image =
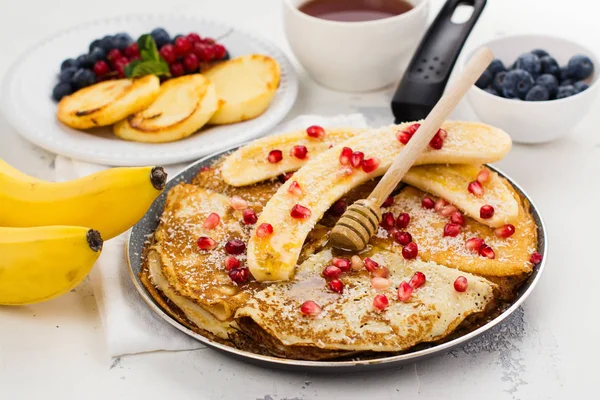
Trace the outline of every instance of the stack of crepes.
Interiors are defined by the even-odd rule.
[[[247,351],[296,359],[318,360],[410,350],[418,345],[442,341],[476,328],[504,309],[538,260],[536,228],[527,204],[507,181],[483,165],[504,158],[512,145],[507,133],[482,123],[446,122],[438,133],[439,140],[424,152],[391,197],[383,205],[383,219],[366,250],[356,254],[331,249],[327,235],[347,205],[368,195],[416,129],[414,122],[377,129],[324,129],[320,127],[259,139],[215,161],[211,167],[202,169],[191,183],[181,183],[170,190],[160,224],[146,247],[141,278],[151,295],[173,318],[204,336]]]

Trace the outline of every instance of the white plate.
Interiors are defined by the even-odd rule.
[[[0,92],[2,109],[7,120],[22,136],[46,150],[80,160],[118,166],[169,164],[197,159],[202,156],[260,136],[266,133],[285,117],[295,102],[298,84],[294,69],[284,54],[270,42],[222,23],[190,17],[176,16],[133,15],[93,22],[60,32],[29,50],[12,65],[5,78]],[[185,139],[173,143],[155,144],[130,142],[119,139],[112,134],[110,128],[100,128],[92,133],[72,129],[55,120],[56,104],[51,98],[52,89],[56,83],[62,60],[75,57],[87,51],[90,42],[105,35],[126,32],[134,38],[157,27],[164,27],[171,35],[196,32],[200,35],[214,38],[225,45],[232,57],[253,53],[265,54],[274,58],[281,66],[281,84],[272,103],[264,114],[252,120],[234,124],[207,128]]]

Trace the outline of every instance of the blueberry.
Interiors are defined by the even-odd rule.
[[[502,95],[502,85],[507,72],[499,72],[494,78],[492,86],[498,92],[501,97]]]
[[[506,68],[501,60],[497,59],[494,59],[490,64],[487,69],[487,70],[491,72],[493,78],[494,77],[495,77],[497,73],[501,72],[506,71]]]
[[[79,69],[75,67],[68,67],[61,71],[59,75],[59,81],[62,83],[69,83],[71,80],[74,73]]]
[[[549,56],[549,53],[544,50],[540,49],[535,49],[530,52],[535,55],[539,58],[546,57],[544,56]]]
[[[92,41],[89,46],[88,51],[91,53],[94,48],[97,47],[101,47],[101,39],[97,39],[93,41]]]
[[[560,75],[559,80],[562,81],[563,81],[569,78],[568,70],[567,66],[564,66],[560,68]]]
[[[493,77],[492,73],[488,70],[485,70],[478,79],[475,84],[477,87],[482,88],[482,89],[487,87],[492,83]]]
[[[582,55],[576,55],[571,58],[568,63],[567,68],[569,78],[572,78],[576,80],[581,80],[586,79],[591,76],[594,70],[594,66],[593,63],[589,57]]]
[[[571,79],[566,79],[561,81],[559,86],[569,86],[574,84],[574,81]]]
[[[491,87],[488,87],[484,89],[483,90],[493,95],[498,96],[499,96],[499,94],[495,89]]]
[[[227,50],[225,54],[221,60],[221,61],[225,61],[230,59],[231,58],[229,53]]]
[[[107,55],[107,53],[103,48],[99,47],[94,47],[92,51],[91,51],[89,55],[92,60],[94,64],[99,61],[101,60],[105,60]]]
[[[73,92],[72,88],[70,83],[65,82],[61,82],[54,87],[52,92],[52,96],[54,100],[59,101],[65,96],[72,94]]]
[[[150,34],[159,49],[164,45],[169,43],[170,41],[170,36],[165,29],[161,28],[155,28]]]
[[[536,55],[530,53],[526,53],[519,56],[515,64],[515,69],[521,69],[527,71],[532,77],[536,77],[540,75],[541,69],[541,63],[539,59]]]
[[[560,76],[560,67],[558,63],[555,59],[550,56],[545,56],[540,58],[541,69],[541,73],[544,74],[551,74],[555,76]]]
[[[89,54],[83,54],[79,56],[78,55],[77,60],[79,68],[92,68],[94,64],[94,62]]]
[[[108,35],[103,37],[100,41],[100,47],[104,49],[107,53],[108,52],[113,49],[116,48],[116,44],[115,37],[110,35]]]
[[[560,99],[572,96],[576,94],[577,93],[575,88],[571,85],[566,85],[568,86],[560,86],[558,89],[557,96],[556,94],[556,99]]]
[[[67,68],[74,67],[79,67],[79,66],[78,62],[74,59],[69,58],[69,59],[64,60],[61,64],[61,71]]]
[[[518,98],[523,99],[529,91],[534,84],[534,81],[530,73],[524,70],[520,69],[515,69],[507,73],[503,81],[502,86],[502,90],[504,97],[509,98]]]
[[[550,96],[548,90],[544,87],[540,85],[534,85],[529,91],[525,97],[526,102],[527,101],[544,101],[549,100]]]
[[[130,35],[126,33],[118,33],[114,38],[115,43],[115,47],[121,50],[122,50],[129,46],[133,41]]]
[[[88,69],[81,68],[74,73],[71,80],[71,84],[73,88],[77,90],[91,85],[96,82],[96,78],[94,73],[92,70]]]
[[[578,82],[576,82],[573,86],[575,89],[577,94],[588,89],[590,85],[585,82],[581,81]]]
[[[551,96],[555,93],[559,85],[557,78],[554,75],[550,74],[542,74],[536,79],[535,84],[536,85],[540,86],[545,87],[548,92]]]

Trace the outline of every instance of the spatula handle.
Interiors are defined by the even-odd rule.
[[[460,101],[481,75],[493,59],[493,54],[489,48],[483,47],[472,57],[459,77],[452,83],[404,148],[400,152],[391,166],[368,198],[379,206],[383,203],[399,183],[418,157],[425,149],[442,124]]]

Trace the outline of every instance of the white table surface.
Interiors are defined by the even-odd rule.
[[[598,320],[600,273],[597,248],[600,195],[600,115],[597,104],[570,136],[549,144],[533,146],[515,145],[509,156],[498,165],[524,187],[537,204],[548,226],[550,246],[547,268],[536,291],[514,317],[491,334],[451,353],[409,366],[372,373],[327,375],[282,372],[249,365],[208,349],[173,353],[165,352],[109,359],[104,346],[102,329],[91,287],[87,282],[62,297],[39,305],[0,309],[0,399],[161,399],[368,399],[416,398],[423,399],[599,399],[597,388],[600,328]],[[64,27],[103,17],[140,12],[184,13],[221,19],[269,37],[290,54],[282,29],[279,0],[168,0],[108,0],[93,2],[69,0],[0,0],[0,77],[18,55],[36,42]],[[589,1],[488,0],[488,6],[467,44],[467,49],[485,40],[509,33],[549,33],[578,40],[600,54],[600,37],[597,33],[598,6]],[[392,119],[388,104],[393,88],[369,94],[336,93],[314,84],[298,66],[301,78],[300,95],[290,116],[306,113],[334,114],[359,111],[365,114],[372,125],[388,124]],[[33,176],[52,179],[54,156],[21,139],[0,115],[0,157]],[[455,118],[475,118],[464,104],[455,113]],[[435,12],[443,2],[435,0],[431,12]]]

